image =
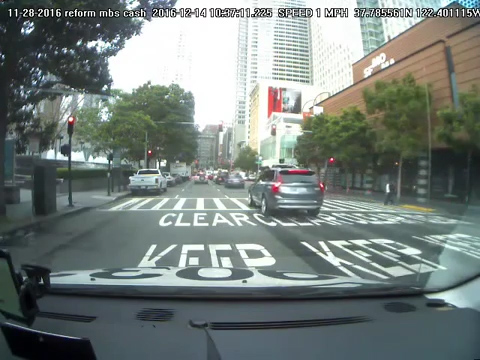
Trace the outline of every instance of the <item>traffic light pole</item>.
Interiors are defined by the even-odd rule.
[[[147,153],[148,149],[147,150],[148,146],[148,133],[146,130],[145,135],[145,141],[144,158],[144,167],[147,168],[147,163],[148,157]]]
[[[68,195],[69,207],[73,207],[72,190],[72,180],[71,163],[71,159],[72,139],[72,134],[69,134],[69,146],[70,150],[68,156]]]

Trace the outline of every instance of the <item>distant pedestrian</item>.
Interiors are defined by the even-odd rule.
[[[384,205],[388,205],[390,202],[393,206],[394,204],[394,199],[396,187],[394,182],[390,182],[386,184],[386,194],[385,198]]]

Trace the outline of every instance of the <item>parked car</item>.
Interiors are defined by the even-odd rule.
[[[164,177],[159,169],[140,169],[134,176],[129,177],[129,188],[133,196],[139,192],[149,192],[153,191],[159,194],[167,191],[167,179]]]
[[[167,180],[167,186],[174,186],[176,185],[175,178],[171,176],[172,175],[168,172],[164,172],[163,174]]]
[[[255,181],[256,177],[257,176],[253,173],[248,175],[248,180],[251,181]]]
[[[245,189],[245,182],[243,178],[240,174],[231,174],[227,176],[225,180],[225,188],[232,188],[236,187]]]
[[[225,178],[228,176],[228,172],[222,172],[218,173],[216,180],[215,181],[215,182],[217,185],[222,184],[225,182]]]
[[[208,184],[208,179],[206,174],[202,172],[200,172],[196,174],[193,179],[194,180],[194,184]]]
[[[253,207],[260,206],[262,215],[267,216],[278,210],[306,210],[309,215],[314,216],[318,215],[323,204],[325,188],[324,183],[320,181],[314,171],[307,169],[289,169],[276,168],[264,170],[255,182],[250,187],[248,191],[248,199],[249,205]]]

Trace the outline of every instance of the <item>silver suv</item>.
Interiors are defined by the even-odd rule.
[[[248,199],[250,207],[260,206],[262,214],[266,216],[270,215],[277,210],[306,210],[309,215],[314,216],[319,214],[323,202],[325,189],[324,185],[319,179],[315,172],[308,169],[301,169],[297,168],[293,169],[273,168],[264,171],[250,187],[248,191]]]

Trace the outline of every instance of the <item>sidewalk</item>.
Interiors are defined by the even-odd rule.
[[[68,207],[68,194],[57,194],[57,213],[41,216],[34,216],[32,206],[32,195],[31,190],[25,189],[20,189],[20,203],[7,205],[7,218],[0,220],[0,244],[3,237],[14,236],[27,233],[32,229],[48,221],[53,221],[63,217],[79,213],[97,207],[126,196],[130,193],[126,191],[120,192],[115,192],[108,196],[106,190],[97,190],[81,192],[73,192],[72,197],[74,207]]]
[[[441,212],[450,214],[463,216],[466,215],[472,216],[472,214],[480,216],[480,204],[471,204],[468,206],[462,203],[432,199],[422,203],[418,201],[415,197],[402,196],[398,202],[397,199],[395,205],[407,209],[429,213],[430,212]],[[354,190],[350,189],[348,193],[342,188],[331,189],[326,190],[326,198],[339,198],[339,199],[347,197],[353,200],[374,202],[384,204],[385,193],[375,192],[367,194],[365,190]]]

